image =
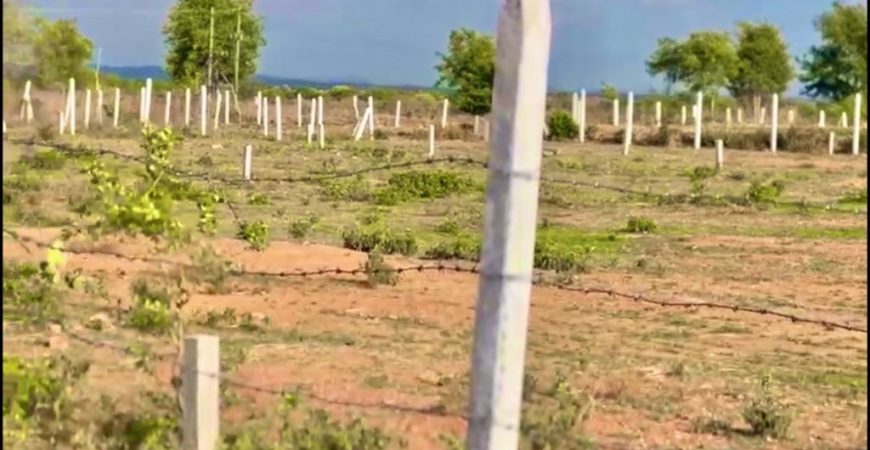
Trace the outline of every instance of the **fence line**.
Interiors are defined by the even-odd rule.
[[[565,291],[586,294],[603,294],[617,298],[666,307],[719,309],[780,318],[789,320],[793,323],[800,323],[817,325],[830,329],[839,329],[847,331],[866,333],[867,328],[856,325],[809,318],[765,308],[750,307],[705,301],[663,300],[650,297],[640,293],[630,293],[608,288],[578,286],[567,284],[552,284],[543,282],[539,279],[534,279],[533,284],[538,286],[549,287]],[[269,271],[250,271],[242,269],[233,269],[229,272],[235,276],[257,276],[281,278],[306,278],[330,275],[341,275],[358,276],[381,272],[388,272],[398,274],[426,272],[480,274],[480,268],[476,265],[470,267],[459,264],[447,264],[439,262],[431,264],[420,264],[380,270],[359,267],[350,269],[337,267],[311,270]],[[193,264],[157,258],[130,256],[116,252],[97,250],[60,249],[53,245],[20,234],[4,228],[5,233],[20,241],[30,243],[38,247],[48,249],[56,249],[72,254],[109,256],[137,262],[166,263],[179,267],[196,268]]]
[[[457,164],[475,166],[484,169],[489,168],[489,162],[468,157],[447,156],[438,158],[428,158],[411,161],[383,164],[350,171],[343,171],[329,174],[294,177],[276,177],[254,178],[253,182],[294,184],[297,183],[314,183],[352,177],[369,173],[440,164]],[[695,199],[721,201],[734,205],[741,205],[740,198],[731,196],[718,196],[706,194],[676,194],[651,192],[650,190],[640,190],[582,180],[547,177],[541,176],[540,181],[546,183],[579,186],[639,196],[646,199],[661,200],[690,196]],[[109,156],[132,162],[145,163],[146,159],[142,157],[129,155],[113,150],[78,147],[58,143],[19,139],[8,139],[10,143],[51,148],[69,154],[91,153],[102,156]],[[185,171],[170,166],[167,170],[174,175],[193,180],[199,180],[234,185],[244,185],[251,182],[243,178],[229,177],[202,172]],[[837,198],[819,203],[793,202],[796,206],[808,209],[828,210],[832,205],[837,203]],[[238,221],[237,209],[229,205],[237,223]],[[789,202],[780,202],[781,205]]]

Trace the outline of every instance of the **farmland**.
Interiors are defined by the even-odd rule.
[[[294,104],[286,101],[283,140],[266,137],[254,123],[252,100],[241,104],[244,126],[237,119],[202,138],[195,130],[178,130],[184,139],[170,149],[169,163],[180,179],[220,193],[213,233],[199,232],[196,202],[176,200],[172,214],[191,236],[169,247],[166,234],[151,239],[114,230],[95,236],[80,232],[66,241],[54,283],[45,281],[22,265],[57,256],[46,248],[66,230],[86,230],[107,214],[95,205],[94,161],[133,187],[144,170],[140,125],[128,116],[116,130],[109,119],[75,135],[59,135],[47,125],[57,119],[47,113],[31,125],[13,124],[4,143],[4,291],[4,356],[68,358],[62,420],[36,415],[17,423],[34,449],[49,436],[98,448],[105,431],[140,426],[159,442],[178,420],[172,405],[178,330],[221,337],[222,433],[233,448],[256,448],[230,440],[240,434],[277,437],[291,391],[304,408],[320,408],[344,424],[354,416],[412,449],[445,448],[464,435],[473,319],[478,280],[474,270],[481,239],[488,144],[472,131],[473,117],[452,114],[447,129],[437,129],[435,157],[426,159],[428,127],[441,113],[437,104],[406,99],[402,127],[394,129],[388,102],[379,103],[374,137],[353,142],[354,113],[346,97],[325,102],[326,145],[306,144],[305,128],[296,128]],[[715,171],[713,150],[637,145],[624,158],[621,144],[601,142],[549,141],[544,143],[524,409],[524,443],[529,449],[548,441],[566,448],[861,448],[865,440],[867,334],[747,312],[705,307],[664,307],[636,300],[695,302],[774,311],[809,319],[866,328],[866,155],[728,150],[724,169]],[[179,320],[144,313],[143,297],[166,298]],[[242,148],[253,146],[252,182],[241,180]],[[353,429],[300,420],[294,426],[354,434]],[[81,375],[71,369],[86,361],[90,368]]]

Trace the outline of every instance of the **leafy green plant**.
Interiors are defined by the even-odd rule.
[[[457,259],[471,261],[478,261],[480,257],[481,247],[481,243],[478,238],[467,235],[460,235],[449,241],[440,242],[425,252],[424,258],[429,259],[447,260],[452,259]]]
[[[59,442],[72,435],[68,420],[76,409],[69,395],[70,390],[89,369],[88,363],[75,363],[64,357],[45,359],[26,360],[13,356],[3,355],[3,425],[4,445],[14,445],[17,441],[22,448],[30,448],[39,440]]]
[[[141,234],[155,239],[167,237],[172,245],[189,236],[182,224],[173,214],[176,201],[189,200],[196,202],[200,212],[200,229],[206,232],[215,228],[214,205],[222,200],[221,196],[211,191],[194,189],[190,184],[177,178],[169,160],[171,152],[181,138],[170,129],[155,131],[147,126],[143,131],[143,149],[145,153],[144,170],[137,173],[138,179],[126,184],[121,182],[126,180],[113,171],[107,170],[103,163],[97,160],[92,161],[84,168],[95,193],[95,200],[88,203],[92,206],[87,212],[98,216],[98,222],[91,227],[91,231],[96,233],[121,231],[133,234]]]
[[[313,215],[309,215],[303,218],[297,219],[291,222],[289,231],[291,236],[297,239],[301,239],[305,237],[319,221],[319,218]]]
[[[54,281],[54,275],[46,264],[35,265],[31,263],[18,263],[10,261],[4,261],[3,268],[3,311],[5,320],[17,320],[40,323],[59,317],[59,310],[60,288]]]
[[[220,293],[225,293],[227,289],[227,282],[234,271],[234,266],[232,262],[224,259],[210,246],[203,246],[192,256],[192,266],[185,269],[185,275],[187,279],[195,283],[205,283],[208,287],[208,292],[213,294]]]
[[[473,180],[461,174],[440,169],[429,171],[412,171],[396,173],[389,178],[387,186],[376,191],[374,195],[376,203],[383,205],[392,205],[415,199],[426,199],[443,198],[452,195],[466,193],[479,187]]]
[[[372,198],[373,192],[371,187],[365,179],[361,175],[351,179],[324,181],[321,188],[321,197],[326,200],[343,201],[366,202]]]
[[[558,244],[546,241],[538,240],[535,245],[534,254],[534,260],[533,264],[535,268],[547,270],[553,270],[557,272],[582,272],[586,270],[586,259],[585,254]]]
[[[23,166],[36,170],[49,171],[54,171],[62,169],[65,166],[67,159],[64,155],[57,151],[52,149],[45,149],[43,150],[39,150],[31,155],[22,156],[20,161]]]
[[[657,227],[657,225],[653,219],[643,216],[638,217],[630,217],[624,230],[629,233],[651,233],[655,231]]]
[[[261,220],[251,222],[240,222],[238,231],[237,232],[237,237],[247,242],[251,248],[258,251],[262,251],[268,246],[269,232],[268,224]]]
[[[416,240],[410,232],[399,232],[384,227],[377,226],[368,228],[359,228],[346,229],[342,231],[343,246],[348,249],[366,252],[370,252],[377,249],[386,254],[392,254],[397,253],[405,255],[411,255],[417,251],[417,245]]]
[[[775,180],[768,182],[764,182],[757,180],[753,180],[750,185],[744,197],[750,204],[775,203],[784,190],[786,185],[780,180]]]
[[[270,203],[269,197],[265,194],[261,193],[252,193],[248,198],[248,205],[269,205]]]
[[[551,140],[565,140],[576,139],[579,135],[579,127],[570,114],[564,111],[558,110],[550,114],[547,121],[547,125],[549,130],[549,134],[548,138]]]
[[[766,375],[761,379],[760,386],[760,390],[743,411],[743,418],[748,423],[753,434],[765,437],[783,438],[787,437],[791,422],[791,417],[787,412],[784,405],[774,398],[771,392],[771,380],[770,376]]]
[[[131,288],[134,304],[130,311],[126,321],[127,326],[142,332],[158,335],[163,335],[171,332],[178,318],[175,310],[187,301],[183,291],[179,292],[173,292],[165,286],[154,287],[146,280],[141,278],[134,281]],[[177,294],[177,299],[173,299]]]
[[[280,432],[279,441],[280,448],[299,450],[384,450],[390,448],[406,448],[404,441],[391,438],[380,429],[367,426],[360,418],[354,418],[347,422],[342,422],[332,419],[326,411],[318,409],[313,409],[301,406],[296,394],[287,394],[281,403],[285,416]],[[298,415],[291,417],[291,413],[302,412],[302,420],[297,419]]]
[[[578,431],[591,412],[592,400],[588,395],[581,395],[572,389],[564,377],[559,375],[548,390],[542,391],[536,389],[536,382],[526,382],[534,380],[528,378],[523,381],[529,389],[524,391],[526,406],[522,410],[520,450],[541,450],[562,448],[581,449],[593,448],[593,444]]]
[[[379,251],[375,250],[367,254],[367,259],[362,268],[367,277],[367,282],[370,287],[375,287],[379,285],[396,285],[399,279],[399,275],[392,266],[385,262],[383,256]]]

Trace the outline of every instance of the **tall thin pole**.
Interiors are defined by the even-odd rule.
[[[239,90],[239,81],[240,59],[240,46],[242,38],[241,33],[241,9],[237,13],[236,41],[235,57],[234,72],[234,88],[237,94]]]
[[[474,336],[467,448],[473,450],[515,450],[518,446],[523,376],[532,271],[547,84],[547,71],[550,47],[551,23],[549,0],[511,0],[503,2],[498,26],[493,104],[493,125],[490,152],[484,237]]]
[[[854,100],[853,123],[853,130],[852,151],[853,155],[860,155],[860,135],[862,98],[861,93],[856,93]]]
[[[213,59],[214,37],[214,7],[210,7],[210,17],[209,40],[209,45],[208,68],[208,76],[207,85],[209,88],[212,86],[213,66]]]
[[[100,80],[99,78],[101,66],[101,61],[102,47],[98,48],[97,56],[97,60],[95,74],[95,89],[96,91],[100,91]]]
[[[701,91],[697,92],[696,103],[695,107],[693,108],[694,114],[694,124],[695,128],[694,133],[694,149],[699,150],[701,147],[701,139],[702,119],[702,115],[703,95]]]

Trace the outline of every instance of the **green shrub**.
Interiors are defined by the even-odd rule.
[[[547,124],[549,131],[548,139],[553,140],[565,140],[576,139],[579,135],[579,127],[568,112],[558,110],[560,111],[555,111],[548,116]]]
[[[298,409],[298,400],[291,394],[284,397],[283,403],[286,414],[281,430],[279,440],[279,448],[302,450],[383,450],[390,448],[401,448],[405,447],[404,441],[392,439],[380,429],[367,426],[361,419],[355,418],[347,422],[340,422],[332,419],[326,411],[318,409],[306,409],[304,416],[301,420],[295,415],[291,417],[290,413]]]
[[[371,199],[373,194],[370,186],[367,181],[360,176],[350,179],[329,181],[322,183],[321,195],[324,200],[366,202]]]
[[[379,251],[376,250],[369,253],[366,261],[362,268],[367,277],[367,282],[370,287],[375,287],[379,285],[396,285],[398,281],[399,277],[398,273],[390,265],[385,262],[383,257]]]
[[[567,448],[580,450],[596,448],[578,429],[588,418],[591,412],[592,400],[588,395],[582,395],[574,391],[563,376],[558,376],[551,387],[543,391],[536,389],[537,381],[530,377],[524,378],[524,404],[521,421],[521,440],[519,448],[523,450],[538,450]]]
[[[764,182],[757,180],[753,180],[750,185],[745,195],[745,199],[750,203],[754,204],[769,203],[775,203],[785,188],[784,183],[780,180],[775,180],[768,182]]]
[[[132,286],[134,305],[130,311],[127,320],[127,326],[142,332],[158,335],[168,334],[171,330],[174,323],[174,319],[171,309],[172,299],[169,291],[161,288],[152,288],[145,279],[137,279]]]
[[[640,217],[631,217],[629,218],[626,226],[625,231],[629,233],[651,233],[656,230],[657,226],[654,220],[648,217],[642,216]]]
[[[21,163],[24,166],[35,170],[54,171],[62,169],[65,165],[67,158],[61,153],[52,149],[46,149],[37,151],[31,155],[22,156]]]
[[[60,292],[55,283],[53,275],[44,264],[39,266],[29,263],[18,263],[10,261],[4,261],[3,268],[3,311],[5,320],[19,320],[38,323],[57,318],[59,306]]]
[[[446,260],[455,259],[471,261],[477,261],[480,259],[481,245],[479,238],[466,235],[462,235],[448,241],[440,242],[426,251],[423,257],[427,259]]]
[[[297,239],[301,239],[305,237],[313,228],[317,224],[319,220],[316,216],[310,215],[309,216],[302,218],[294,220],[290,225],[290,232],[291,236]]]
[[[770,391],[770,380],[769,376],[764,376],[761,381],[760,392],[752,399],[750,403],[743,411],[743,418],[749,425],[753,434],[759,436],[766,437],[783,438],[787,437],[791,422],[791,416],[785,411],[785,407],[773,397]]]
[[[262,193],[252,193],[248,198],[248,205],[269,205],[270,203],[268,196]]]
[[[261,220],[259,220],[254,222],[250,223],[244,221],[239,223],[239,228],[237,232],[237,237],[246,241],[252,249],[259,251],[263,250],[268,246],[269,232],[268,224]]]
[[[417,245],[416,240],[410,232],[397,232],[388,228],[379,227],[363,228],[356,228],[342,230],[343,247],[348,249],[365,252],[370,252],[374,250],[378,250],[386,254],[396,254],[411,255],[415,253],[417,249]]]
[[[553,270],[557,272],[582,272],[586,270],[585,254],[580,253],[563,245],[561,245],[547,241],[542,241],[538,240],[535,244],[534,253],[534,260],[533,264],[535,268],[546,270]]]
[[[375,194],[375,202],[382,205],[393,205],[398,203],[415,199],[427,199],[442,198],[456,194],[467,193],[480,186],[467,176],[457,173],[438,169],[430,171],[410,171],[397,173],[391,176],[386,187],[378,190]]]

